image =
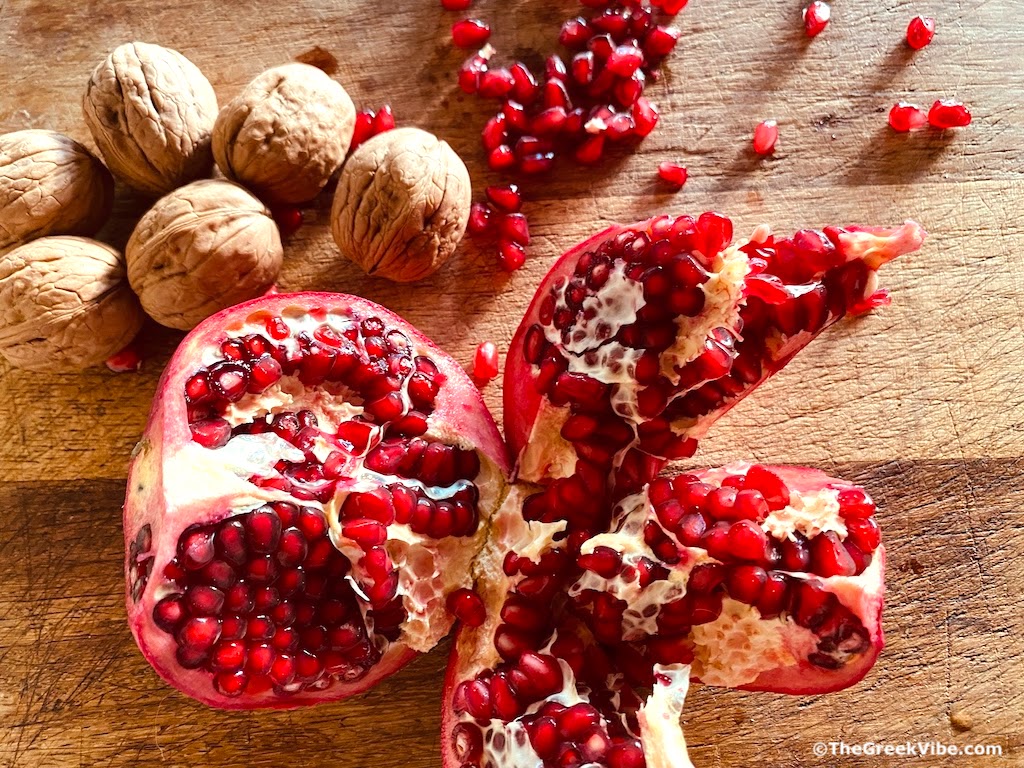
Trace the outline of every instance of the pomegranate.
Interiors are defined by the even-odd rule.
[[[367,301],[342,295],[312,293],[263,297],[212,316],[186,337],[163,375],[144,436],[132,458],[124,516],[128,613],[132,630],[143,653],[165,680],[208,705],[229,708],[284,707],[340,698],[362,691],[432,646],[451,628],[446,595],[471,583],[470,562],[482,546],[508,467],[501,439],[475,387],[457,364],[395,315]]]
[[[775,237],[766,226],[758,227],[749,240],[734,242],[732,221],[711,211],[697,218],[661,216],[630,226],[615,226],[574,248],[556,262],[540,286],[507,354],[504,397],[506,438],[517,460],[517,478],[548,486],[527,501],[527,518],[548,521],[569,515],[570,527],[593,532],[607,524],[607,509],[599,502],[608,490],[618,498],[638,491],[670,460],[692,456],[697,441],[717,418],[781,367],[822,330],[848,313],[856,314],[888,302],[888,293],[877,288],[876,270],[886,262],[921,245],[924,231],[913,221],[893,230],[827,227],[824,231],[802,230],[789,237]]]
[[[584,540],[577,554],[571,538],[560,539],[566,523],[523,524],[515,504],[506,504],[494,519],[494,537],[482,556],[494,560],[477,571],[487,576],[482,601],[502,608],[460,629],[449,666],[443,714],[444,766],[460,766],[688,766],[679,718],[690,677],[714,685],[790,693],[822,693],[852,685],[870,669],[883,644],[881,628],[884,553],[871,499],[862,489],[810,469],[739,465],[655,480],[645,491],[618,503],[609,531]]]

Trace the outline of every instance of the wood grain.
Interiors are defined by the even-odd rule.
[[[404,288],[364,277],[338,257],[326,227],[327,196],[307,211],[307,224],[288,245],[282,288],[350,291],[383,303],[408,318],[465,364],[482,338],[506,346],[539,279],[560,252],[610,222],[714,207],[733,216],[740,233],[765,220],[780,230],[834,223],[920,220],[932,235],[923,250],[888,267],[884,276],[895,305],[834,330],[719,424],[694,460],[711,464],[738,457],[809,463],[865,483],[880,502],[889,554],[888,648],[866,680],[846,693],[800,698],[697,689],[684,719],[697,766],[1024,766],[1024,499],[1019,480],[1024,449],[1024,287],[1019,254],[1024,243],[1024,63],[1024,32],[1015,0],[883,0],[833,4],[833,23],[812,43],[799,30],[799,1],[695,2],[678,18],[684,38],[662,81],[648,90],[663,109],[663,124],[639,148],[596,172],[564,167],[556,179],[528,185],[533,245],[527,266],[510,278],[498,273],[487,245],[467,241],[451,264],[427,282]],[[120,509],[127,456],[141,432],[161,368],[181,335],[150,326],[146,369],[136,377],[97,372],[54,378],[0,367],[0,699],[0,766],[68,766],[438,766],[438,703],[446,646],[365,696],[348,702],[294,713],[223,713],[206,710],[162,684],[139,656],[122,617]],[[293,2],[107,0],[102,3],[11,0],[0,2],[0,129],[53,128],[90,143],[77,106],[90,70],[115,44],[138,38],[178,48],[204,69],[224,102],[262,69],[300,56],[337,61],[337,76],[361,106],[392,103],[399,121],[437,132],[465,157],[478,188],[494,181],[478,155],[478,134],[488,107],[457,92],[451,75],[463,57],[446,43],[450,15],[434,0],[297,0]],[[477,0],[473,12],[494,22],[496,47],[517,56],[548,47],[573,0]],[[811,744],[842,739],[847,742],[915,740],[1002,744],[1003,758],[814,758]],[[963,131],[895,136],[884,125],[888,106],[904,97],[926,106],[940,96],[959,96],[973,107],[975,123]],[[774,157],[756,161],[748,150],[751,127],[765,117],[777,117],[783,135]],[[912,55],[901,42],[907,19],[920,11],[939,19],[931,47]],[[114,219],[102,237],[121,246],[145,204],[120,191]],[[665,194],[653,170],[665,158],[687,164],[691,179],[681,194]],[[484,397],[500,416],[500,388],[491,385]]]

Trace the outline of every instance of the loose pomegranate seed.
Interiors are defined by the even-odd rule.
[[[454,11],[458,11],[467,10],[472,4],[472,0],[441,0],[441,5],[445,10]]]
[[[668,184],[676,189],[681,189],[686,182],[688,177],[688,172],[686,168],[676,163],[667,161],[659,164],[658,169],[658,176]]]
[[[899,132],[907,132],[924,126],[928,121],[926,114],[917,106],[906,102],[900,101],[895,104],[890,111],[888,119],[889,125],[895,130]]]
[[[474,360],[473,373],[474,378],[482,382],[487,382],[495,378],[498,373],[498,354],[496,346],[491,342],[487,341],[480,344],[477,349]]]
[[[521,209],[522,203],[522,197],[518,186],[514,184],[500,186],[491,186],[486,189],[486,195],[489,201],[497,208],[507,213],[517,213]]]
[[[491,211],[490,207],[482,203],[474,203],[471,207],[468,223],[468,228],[471,233],[476,234],[481,234],[488,231],[491,227]]]
[[[451,32],[453,43],[459,48],[479,48],[490,38],[491,32],[490,26],[480,19],[470,18],[458,21],[453,26]]]
[[[282,238],[286,239],[299,230],[303,224],[303,217],[302,212],[297,206],[283,206],[272,210],[273,217],[278,226]]]
[[[116,373],[134,372],[141,370],[143,360],[139,346],[135,340],[119,352],[107,359],[105,363],[109,370]]]
[[[768,155],[773,153],[779,134],[776,120],[770,119],[761,122],[755,128],[753,139],[753,147],[755,152],[760,155]]]
[[[963,103],[952,99],[940,99],[933,104],[928,114],[928,121],[931,126],[940,129],[944,129],[968,126],[972,120],[971,113]]]
[[[523,266],[525,262],[525,248],[521,245],[514,242],[504,240],[499,243],[499,265],[506,271],[512,272],[517,270]]]
[[[357,113],[355,120],[353,136],[350,146],[350,151],[355,149],[373,135],[373,126],[376,115],[373,110],[364,110]]]
[[[803,10],[803,19],[806,34],[810,37],[814,37],[821,33],[829,23],[831,12],[830,6],[822,0],[814,0]]]
[[[908,45],[913,49],[918,50],[926,46],[932,41],[935,31],[935,19],[928,17],[924,17],[919,15],[912,18],[909,23],[907,28],[906,37]]]

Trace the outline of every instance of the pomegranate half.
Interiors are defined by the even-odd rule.
[[[471,584],[470,563],[483,544],[508,471],[505,448],[476,388],[458,365],[400,318],[370,302],[341,294],[273,295],[231,308],[204,321],[182,342],[163,375],[144,436],[132,457],[124,515],[128,612],[131,628],[144,655],[168,682],[208,705],[229,708],[284,707],[338,699],[364,690],[443,638],[453,623],[445,605],[448,593]]]

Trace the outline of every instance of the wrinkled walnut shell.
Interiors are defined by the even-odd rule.
[[[305,64],[291,63],[268,70],[259,75],[232,101],[221,110],[213,131],[213,153],[218,166],[225,175],[247,186],[263,199],[275,204],[296,204],[310,201],[320,192],[343,161],[350,145],[354,127],[355,106],[344,88],[319,69]]]
[[[0,249],[34,238],[53,234],[94,235],[110,217],[113,200],[113,179],[102,163],[77,142],[59,133],[45,130],[23,130],[0,136]]]
[[[471,200],[471,185],[468,172],[463,162],[447,143],[420,129],[402,128],[379,134],[357,148],[345,165],[340,176],[332,212],[332,232],[342,254],[360,266],[368,275],[384,277],[397,282],[412,282],[426,277],[441,267],[454,251],[466,231]]]
[[[101,363],[130,343],[142,326],[144,315],[125,278],[124,259],[118,251],[102,243],[79,237],[57,236],[38,239],[8,251],[0,259],[0,352],[13,366],[34,371],[62,373],[78,371]]]
[[[190,181],[208,176],[212,169],[211,136],[218,109],[216,97],[211,85],[196,66],[179,52],[151,44],[135,42],[118,46],[93,72],[83,100],[83,112],[88,127],[108,166],[115,176],[136,190],[151,196],[162,195]]]
[[[276,280],[281,267],[283,251],[279,231],[268,209],[257,198],[235,183],[218,180],[202,180],[185,186],[160,199],[139,221],[126,247],[128,278],[146,313],[156,321],[168,327],[187,330],[217,311],[265,293]]]

